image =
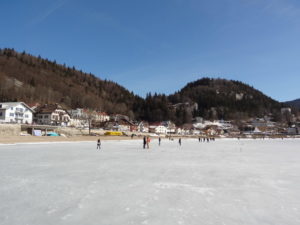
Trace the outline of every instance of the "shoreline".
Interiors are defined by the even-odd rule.
[[[65,142],[96,142],[100,137],[101,141],[108,140],[128,140],[141,139],[137,137],[133,139],[130,138],[132,137],[120,136],[75,136],[69,137],[55,136],[11,136],[9,137],[0,137],[0,144],[7,144],[28,143],[38,143]]]
[[[143,136],[136,136],[132,138],[129,136],[72,136],[68,137],[58,136],[0,136],[0,145],[11,144],[17,144],[22,143],[26,144],[33,143],[49,143],[72,142],[96,142],[100,137],[101,141],[109,141],[132,140],[142,140]],[[300,137],[298,136],[296,137],[282,137],[264,138],[267,139],[299,139]],[[190,136],[177,136],[173,138],[176,139],[180,137],[180,138],[187,139],[198,139],[198,137]],[[236,137],[218,137],[215,139],[239,139]],[[262,138],[240,138],[241,140],[252,139],[256,139],[258,140]],[[151,140],[159,138],[157,137],[151,137]],[[162,137],[162,139],[166,139],[166,137]]]

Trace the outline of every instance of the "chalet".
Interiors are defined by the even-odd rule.
[[[5,123],[14,123],[27,124],[31,124],[33,121],[33,114],[34,112],[29,106],[22,102],[2,102],[4,103],[0,103],[0,122]]]
[[[114,120],[106,121],[104,127],[106,130],[123,131],[129,131],[134,132],[138,130],[138,125],[135,124],[126,119],[122,118],[119,119],[115,121]]]
[[[69,113],[58,104],[45,104],[45,105],[38,108],[35,117],[35,121],[39,124],[51,125],[68,126],[70,122],[71,118]]]
[[[184,130],[180,127],[177,127],[175,132],[176,134],[180,134],[181,135],[183,131]]]
[[[169,121],[163,121],[162,124],[164,126],[167,128],[167,134],[175,134],[176,132],[176,126],[173,122]]]
[[[74,109],[68,110],[68,112],[71,117],[70,121],[69,126],[74,127],[81,128],[88,127],[88,122],[87,117],[84,111],[84,109],[80,108],[76,108],[78,109]]]
[[[96,112],[95,115],[95,121],[100,122],[105,122],[110,120],[110,116],[106,113],[104,112]]]
[[[149,131],[150,133],[163,134],[167,134],[167,127],[166,127],[161,123],[153,123],[149,125]]]
[[[106,122],[103,124],[103,127],[105,130],[118,131],[118,123],[114,121],[111,120]]]
[[[74,109],[68,110],[68,112],[70,115],[72,119],[80,119],[84,118],[84,109],[80,108],[76,108],[78,109]]]
[[[202,132],[201,133],[200,129],[192,128],[189,133],[192,135],[200,135]]]
[[[138,123],[138,126],[137,131],[140,132],[148,133],[149,131],[149,123],[145,121],[142,121]]]
[[[118,121],[119,131],[127,131],[136,132],[138,128],[139,127],[135,124],[126,119],[119,119]]]

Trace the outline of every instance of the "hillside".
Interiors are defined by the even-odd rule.
[[[202,79],[188,84],[178,92],[168,98],[174,103],[181,101],[188,101],[197,102],[199,109],[198,114],[207,117],[219,117],[231,119],[234,118],[240,118],[265,115],[269,113],[277,113],[281,107],[280,103],[268,97],[261,92],[248,85],[238,81],[219,79],[202,78]]]
[[[88,108],[105,111],[109,113],[119,113],[128,115],[131,119],[144,120],[152,122],[166,120],[172,120],[178,125],[191,122],[194,117],[198,116],[207,119],[245,119],[251,117],[259,117],[271,113],[278,119],[281,104],[248,85],[238,81],[205,78],[189,83],[179,91],[169,96],[164,95],[148,94],[145,99],[136,95],[114,82],[103,80],[91,74],[88,74],[77,70],[40,57],[36,57],[26,53],[19,53],[11,49],[4,49],[0,51],[0,101],[23,101],[29,103],[39,102],[40,103],[59,103],[68,108]]]
[[[123,113],[134,117],[133,109],[138,115],[138,107],[136,104],[144,100],[130,92],[123,87],[113,82],[99,79],[93,75],[62,65],[56,63],[40,57],[35,57],[24,52],[20,54],[12,49],[4,49],[0,51],[0,101],[23,101],[29,103],[37,102],[42,103],[59,103],[68,108],[72,108],[83,107],[106,111],[109,113]]]
[[[144,111],[144,119],[151,121],[156,121],[170,119],[176,122],[176,124],[182,124],[191,122],[194,117],[202,117],[206,119],[215,119],[236,120],[245,119],[253,117],[262,117],[271,113],[275,121],[280,119],[280,108],[284,105],[266,96],[261,92],[248,85],[238,81],[219,79],[202,78],[194,82],[189,83],[179,91],[169,96],[153,94],[155,95],[147,95]]]
[[[295,108],[300,109],[300,99],[296,99],[296,100],[285,102],[283,102],[287,105],[291,106]]]

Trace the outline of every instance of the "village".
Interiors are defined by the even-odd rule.
[[[227,121],[221,120],[209,121],[199,117],[194,118],[192,123],[177,126],[171,121],[159,121],[154,123],[150,123],[146,121],[133,121],[126,115],[115,114],[109,115],[104,112],[99,112],[92,110],[79,108],[68,110],[57,104],[47,104],[41,105],[37,103],[33,104],[27,104],[23,102],[2,102],[0,105],[0,127],[5,124],[18,125],[21,130],[16,132],[22,135],[42,136],[79,135],[83,134],[95,136],[97,135],[122,136],[136,136],[145,135],[166,137],[167,136],[176,136],[233,137],[243,138],[244,137],[283,137],[288,136],[297,137],[300,133],[300,119],[293,115],[290,108],[281,108],[282,118],[286,119],[282,122],[273,122],[272,115],[267,115],[262,118],[254,118],[243,121]]]

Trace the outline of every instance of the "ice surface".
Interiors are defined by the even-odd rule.
[[[58,225],[62,224],[83,225],[144,225],[174,225],[179,224],[194,225],[300,225],[300,140],[220,140],[208,143],[200,143],[196,140],[183,140],[180,148],[177,141],[162,140],[162,144],[159,148],[157,139],[152,141],[150,150],[142,149],[142,141],[103,141],[101,151],[96,149],[96,142],[70,143],[0,145],[0,225]]]

